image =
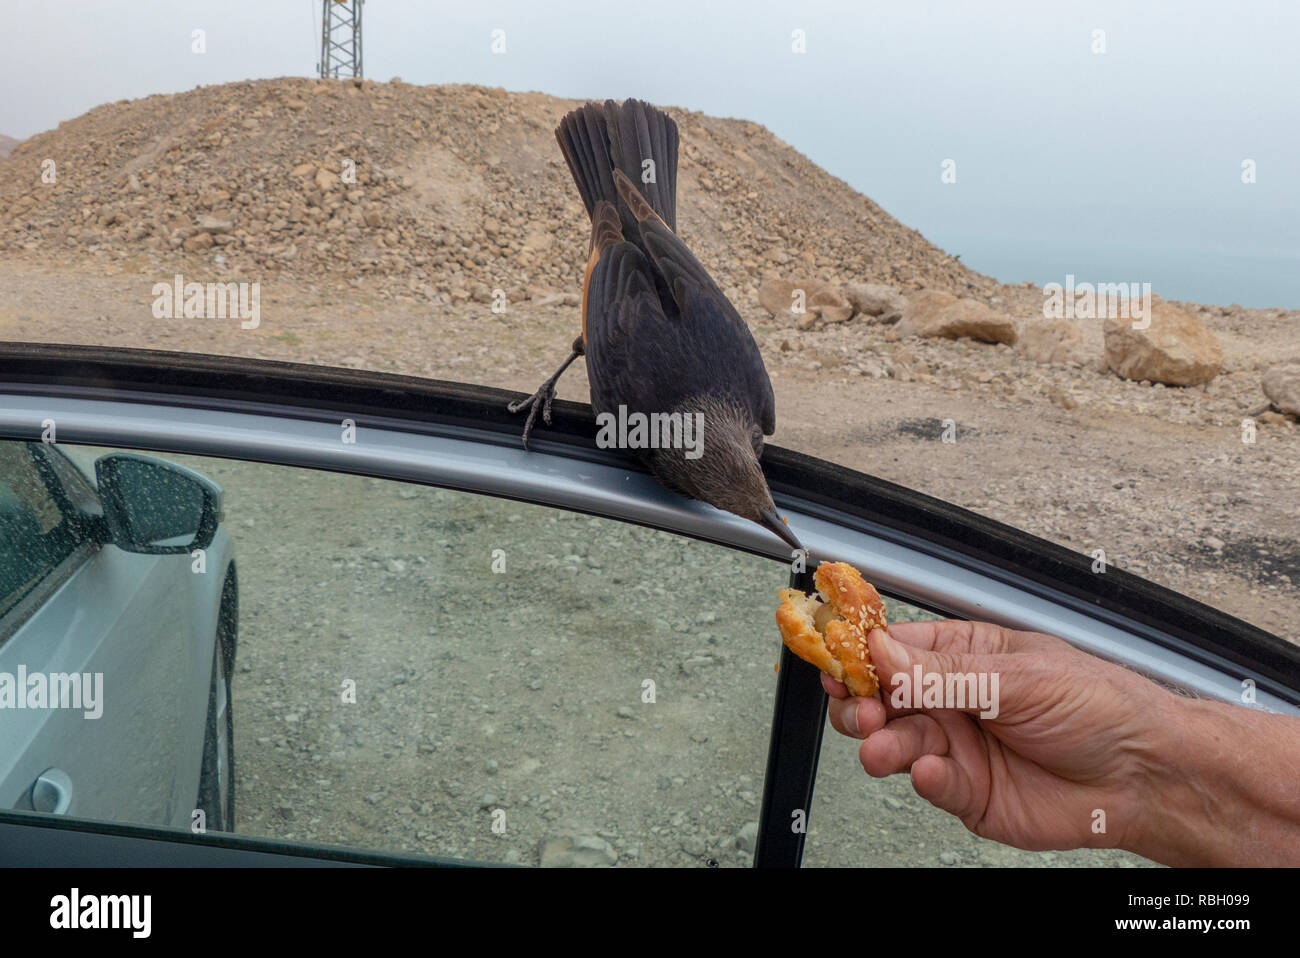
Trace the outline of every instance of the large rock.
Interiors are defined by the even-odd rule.
[[[905,305],[904,318],[914,322],[917,318],[937,313],[957,302],[958,297],[938,289],[924,288],[905,297]]]
[[[794,302],[794,290],[803,289],[806,295],[810,287],[815,288],[820,281],[793,279],[789,280],[773,278],[764,281],[759,285],[758,296],[760,305],[774,317],[783,317],[789,313]]]
[[[926,288],[911,294],[905,298],[905,306],[903,315],[894,330],[887,331],[887,335],[902,337],[921,335],[920,329],[928,324],[929,319],[957,301],[957,297],[943,291]]]
[[[802,330],[827,323],[844,322],[853,316],[853,307],[841,291],[829,283],[811,278],[795,278],[791,279],[769,279],[760,284],[758,295],[760,305],[773,316],[797,324]],[[795,312],[792,308],[796,303],[795,290],[803,290],[803,312]]]
[[[1300,419],[1300,363],[1289,363],[1271,367],[1265,371],[1262,381],[1262,387],[1265,394],[1275,406],[1283,412]]]
[[[1107,366],[1118,375],[1128,380],[1158,382],[1168,385],[1187,386],[1203,384],[1214,378],[1221,369],[1222,350],[1218,339],[1197,319],[1182,309],[1153,298],[1148,327],[1134,330],[1131,318],[1108,318],[1103,325]]]
[[[907,307],[907,300],[894,288],[885,284],[863,283],[850,283],[845,285],[845,295],[857,314],[876,322],[891,323],[899,321]]]
[[[1017,347],[1027,358],[1035,362],[1047,364],[1077,362],[1086,362],[1086,350],[1084,346],[1082,333],[1076,324],[1066,318],[1045,318],[1028,321],[1024,324]]]
[[[907,298],[907,307],[899,327],[902,334],[914,334],[924,337],[956,339],[964,336],[983,342],[1015,344],[1019,335],[1015,322],[1010,318],[975,300],[961,299],[939,290],[924,289]]]
[[[824,285],[807,296],[807,313],[814,314],[818,323],[833,323],[844,322],[852,318],[855,310],[843,293],[835,287]],[[806,322],[806,316],[801,322]]]

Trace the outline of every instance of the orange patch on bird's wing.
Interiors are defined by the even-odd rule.
[[[587,300],[591,276],[599,259],[601,251],[597,245],[593,243],[590,255],[585,269],[582,290],[581,313],[581,328],[584,345],[587,340]]]

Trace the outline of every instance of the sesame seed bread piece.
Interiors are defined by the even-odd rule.
[[[868,696],[876,694],[878,683],[865,638],[873,628],[885,628],[887,624],[884,604],[876,589],[864,580],[856,569],[847,563],[822,562],[814,575],[817,595],[807,595],[795,589],[782,589],[778,594],[781,601],[776,613],[776,619],[784,644],[796,655],[845,684],[853,696]]]

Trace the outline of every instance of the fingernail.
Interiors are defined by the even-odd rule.
[[[893,642],[885,630],[874,630],[879,633],[878,640],[883,653],[883,660],[881,664],[885,675],[891,676],[899,672],[907,672],[910,665],[910,659],[906,651]]]
[[[855,700],[849,699],[854,705],[845,711],[844,716],[844,722],[847,732],[852,736],[857,736],[859,733],[858,708]]]

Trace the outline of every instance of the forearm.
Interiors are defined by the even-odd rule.
[[[1178,866],[1300,865],[1300,718],[1271,714],[1217,702],[1174,697],[1162,732],[1161,759],[1149,777],[1148,818],[1128,850],[1161,863]]]

